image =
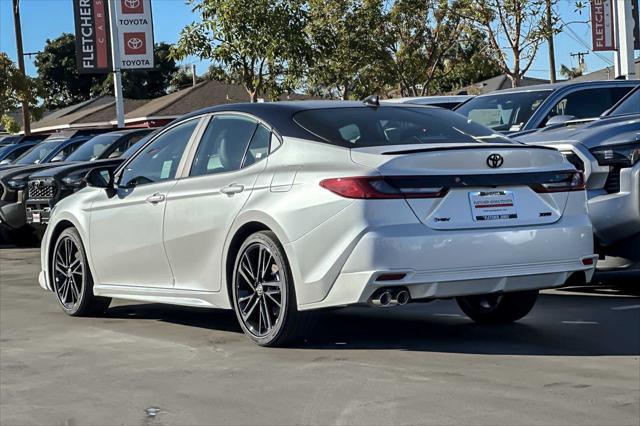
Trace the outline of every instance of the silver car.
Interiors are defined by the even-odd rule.
[[[157,134],[113,173],[97,168],[86,176],[89,186],[60,201],[53,209],[42,247],[41,287],[54,291],[65,313],[76,316],[105,311],[112,297],[152,302],[235,310],[241,327],[254,342],[268,346],[281,345],[302,333],[309,311],[360,304],[387,307],[456,296],[462,310],[475,321],[488,323],[511,322],[524,317],[534,305],[539,290],[590,280],[594,270],[592,227],[587,214],[583,178],[556,149],[518,144],[449,110],[425,106],[322,101],[224,105],[198,112],[178,120]]]

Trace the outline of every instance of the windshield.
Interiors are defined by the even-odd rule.
[[[106,134],[97,136],[91,139],[67,157],[66,161],[92,161],[96,159],[114,142],[122,135],[112,135]]]
[[[19,136],[8,136],[0,137],[0,144],[4,145],[7,144],[13,144],[19,142],[22,137],[22,136],[17,135]]]
[[[545,90],[543,91],[521,92],[511,92],[482,96],[472,99],[460,106],[456,111],[458,113],[468,117],[475,122],[491,128],[496,131],[501,131],[520,130],[520,127],[525,124],[536,110],[550,94],[552,90]],[[512,126],[518,126],[513,129]]]
[[[352,148],[375,146],[415,144],[502,142],[511,143],[511,141],[488,128],[472,122],[453,112],[439,108],[400,106],[384,106],[379,108],[361,107],[318,109],[303,111],[294,115],[294,121],[303,128],[331,144]]]
[[[629,114],[640,114],[640,86],[638,86],[625,98],[612,109],[606,116],[613,116]]]
[[[15,161],[15,164],[36,164],[41,162],[55,150],[57,150],[67,139],[63,139],[61,140],[55,140],[41,143],[36,145],[25,153]]]

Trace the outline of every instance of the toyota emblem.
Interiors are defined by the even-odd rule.
[[[134,9],[139,7],[140,3],[140,0],[124,0],[124,2],[128,8]]]
[[[488,156],[486,161],[487,165],[491,168],[498,168],[502,166],[504,162],[504,161],[503,157],[499,154],[495,154],[495,153]]]
[[[143,44],[142,40],[139,38],[130,38],[127,42],[128,46],[132,49],[137,50],[141,48]]]

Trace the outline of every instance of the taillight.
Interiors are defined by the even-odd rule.
[[[402,179],[378,177],[347,177],[345,178],[338,178],[326,179],[320,182],[320,186],[336,194],[346,198],[359,199],[391,199],[414,198],[436,198],[444,196],[446,192],[443,187],[428,187],[412,185],[404,185]]]
[[[534,190],[539,193],[569,192],[572,191],[580,191],[585,189],[585,185],[584,174],[581,172],[561,172],[563,173],[558,173],[552,176],[545,181],[531,185]]]

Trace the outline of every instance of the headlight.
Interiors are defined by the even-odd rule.
[[[21,190],[26,188],[26,180],[12,179],[7,182],[7,186],[12,190],[16,191]]]
[[[631,167],[640,160],[640,142],[631,142],[633,143],[604,146],[593,148],[590,151],[595,157],[600,165],[605,166]]]
[[[63,184],[67,187],[73,189],[78,189],[84,186],[85,181],[84,183],[83,175],[73,175],[62,178],[62,180]]]

